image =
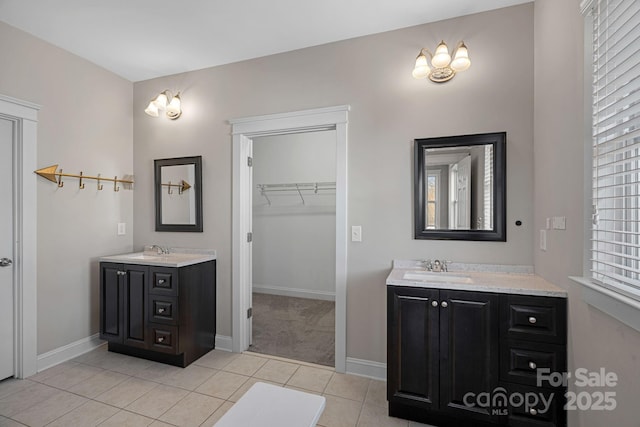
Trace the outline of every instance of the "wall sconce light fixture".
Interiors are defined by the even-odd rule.
[[[150,116],[155,117],[159,117],[159,110],[164,110],[169,119],[174,120],[181,116],[181,102],[179,92],[174,96],[167,89],[159,94],[156,98],[152,100],[144,111]]]
[[[471,64],[468,54],[468,49],[462,40],[457,46],[452,60],[445,42],[442,41],[436,48],[435,55],[423,47],[416,59],[414,69],[412,73],[413,77],[417,79],[429,78],[432,82],[441,83],[446,82],[452,79],[457,72],[463,71],[469,68]],[[429,55],[432,68],[429,67],[428,61],[426,55]]]

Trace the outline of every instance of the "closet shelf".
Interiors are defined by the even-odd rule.
[[[277,192],[297,192],[302,201],[303,206],[305,202],[303,194],[304,191],[308,195],[312,195],[319,194],[319,191],[336,190],[336,182],[314,182],[312,183],[293,183],[271,184],[257,184],[257,188],[260,190],[260,194],[266,199],[269,206],[271,206],[271,201],[266,193]],[[311,194],[307,193],[311,190]]]

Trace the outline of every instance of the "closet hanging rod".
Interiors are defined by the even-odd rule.
[[[318,194],[318,191],[327,190],[336,190],[336,182],[315,182],[313,183],[297,183],[275,184],[257,184],[257,188],[260,190],[260,194],[266,199],[269,206],[271,206],[271,201],[267,195],[270,192],[287,192],[296,191],[301,200],[303,205],[306,205],[302,191],[308,191],[312,190],[314,194]]]
[[[315,190],[313,191],[322,190],[336,190],[336,182],[315,182],[313,183],[297,183],[275,184],[257,184],[257,188],[263,192],[284,191],[302,191]]]

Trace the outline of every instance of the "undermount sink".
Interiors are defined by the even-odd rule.
[[[408,280],[415,280],[427,282],[456,283],[472,283],[472,279],[470,277],[455,273],[443,272],[419,271],[410,271],[403,274],[403,279]]]
[[[156,259],[168,257],[169,255],[165,254],[159,255],[161,254],[156,254],[136,253],[132,253],[134,254],[122,255],[123,258],[136,259]]]

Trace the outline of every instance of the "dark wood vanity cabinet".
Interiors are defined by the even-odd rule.
[[[536,386],[535,368],[548,367],[554,372],[564,372],[566,368],[566,302],[563,298],[525,297],[483,292],[460,291],[394,286],[388,286],[387,295],[388,328],[387,333],[387,396],[389,403],[389,415],[441,426],[458,425],[565,426],[562,409],[564,390]],[[502,388],[507,396],[511,393],[543,392],[553,394],[552,407],[549,411],[537,408],[508,407],[476,404],[478,395],[486,393],[493,398]],[[530,317],[535,317],[535,324],[530,323]]]
[[[509,394],[536,395],[551,402],[547,409],[541,401],[530,406],[522,405],[515,407],[511,405],[504,418],[509,426],[520,427],[543,427],[566,426],[565,395],[567,388],[563,385],[554,387],[547,381],[541,381],[538,385],[538,370],[543,369],[550,373],[563,373],[567,371],[567,302],[566,298],[559,298],[505,294],[501,296],[501,332],[500,384]]]
[[[109,342],[109,350],[180,366],[186,366],[215,347],[216,269],[215,260],[177,268],[103,262],[100,265],[100,337]]]

